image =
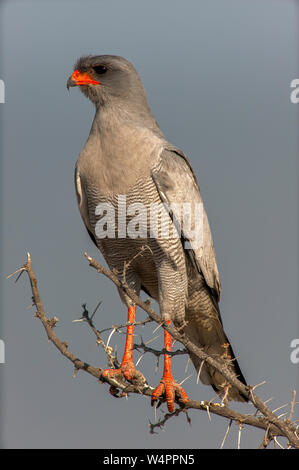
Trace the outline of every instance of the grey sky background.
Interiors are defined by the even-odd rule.
[[[108,387],[80,371],[74,380],[72,365],[48,342],[40,321],[33,318],[34,310],[25,308],[31,303],[29,282],[24,274],[17,284],[5,277],[24,263],[26,252],[30,251],[46,312],[61,319],[56,330],[60,338],[68,341],[71,351],[93,365],[105,366],[105,356],[86,325],[71,323],[80,316],[83,301],[91,311],[101,299],[103,303],[96,317],[96,326],[102,328],[125,322],[126,312],[113,285],[89,267],[83,255],[84,251],[103,261],[84,229],[77,207],[73,182],[73,171],[76,159],[88,135],[94,112],[92,105],[76,88],[67,93],[66,82],[78,57],[84,54],[118,54],[131,60],[141,75],[152,110],[166,136],[189,156],[197,175],[212,229],[223,289],[221,308],[225,328],[249,384],[267,381],[258,391],[265,400],[273,396],[272,409],[289,402],[292,389],[298,387],[298,366],[290,362],[290,341],[298,336],[298,234],[297,161],[298,107],[290,102],[290,81],[299,77],[297,36],[298,20],[296,2],[289,0],[220,0],[108,1],[1,1],[1,60],[0,77],[6,84],[6,103],[0,105],[2,138],[2,269],[2,315],[0,337],[6,344],[6,365],[0,364],[1,390],[1,446],[7,448],[215,448],[220,446],[228,423],[214,416],[210,419],[203,413],[191,412],[192,428],[180,417],[168,422],[166,431],[153,436],[148,433],[148,420],[155,420],[149,400],[134,396],[119,401],[108,394]],[[194,376],[183,385],[192,398],[202,400],[215,397],[212,389],[196,382],[196,375],[190,365],[188,373]],[[154,386],[160,382],[162,367],[155,373],[156,359],[148,355],[138,365]],[[256,447],[263,433],[246,427],[242,434],[241,447]],[[179,382],[185,377],[186,357],[174,359],[174,375]],[[237,447],[238,428],[234,424],[224,447]],[[113,335],[112,344],[118,343],[119,356],[123,349],[125,335]],[[146,338],[151,338],[152,326],[139,331]],[[239,410],[252,412],[250,405],[233,405]],[[162,336],[152,346],[162,346]],[[146,318],[139,310],[136,319]]]

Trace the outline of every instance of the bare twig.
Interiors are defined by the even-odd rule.
[[[134,344],[133,346],[133,350],[144,350],[142,351],[151,353],[157,357],[158,357],[167,353],[167,355],[171,356],[184,355],[188,354],[188,351],[184,349],[184,350],[179,349],[175,351],[168,351],[164,348],[160,350],[157,350],[149,347],[146,345],[150,342],[144,343],[142,339],[139,344]],[[149,340],[152,341],[153,339]]]
[[[226,439],[231,427],[233,420],[230,420],[226,430],[226,432],[224,436],[223,440],[220,447],[222,449],[224,445]]]
[[[191,420],[188,414],[186,409],[182,408],[177,408],[174,412],[170,413],[165,413],[163,418],[159,421],[155,423],[153,423],[149,422],[150,432],[151,434],[155,434],[155,429],[157,428],[164,429],[164,426],[167,421],[171,418],[175,416],[177,416],[182,413],[185,413],[187,421],[189,425],[191,424]]]
[[[109,347],[109,344],[106,345],[101,336],[100,332],[96,328],[93,322],[93,318],[97,310],[101,304],[101,302],[100,301],[91,316],[89,316],[89,312],[86,308],[86,304],[82,305],[83,310],[82,317],[78,320],[74,320],[77,321],[86,321],[96,336],[97,340],[97,344],[101,346],[105,351],[109,362],[112,368],[118,368],[119,366],[116,355],[114,354],[113,353],[113,348]]]
[[[271,442],[273,438],[269,430],[269,426],[268,426],[265,434],[263,438],[259,447],[259,449],[266,449]]]
[[[239,425],[238,440],[237,448],[240,449],[241,434],[242,432],[243,426],[241,422]]]
[[[108,331],[113,330],[117,331],[121,329],[125,328],[130,325],[139,326],[143,326],[147,323],[153,322],[153,320],[149,318],[144,319],[146,320],[140,321],[134,321],[133,323],[127,322],[125,324],[117,325],[113,325],[110,327],[99,330],[100,335],[101,334]]]
[[[296,390],[293,390],[292,393],[292,398],[291,402],[290,411],[289,415],[288,420],[291,422],[294,411],[296,395]]]

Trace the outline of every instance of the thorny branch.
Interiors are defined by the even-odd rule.
[[[190,419],[187,412],[191,409],[206,411],[208,415],[213,414],[224,417],[239,425],[238,448],[240,444],[242,427],[246,425],[265,430],[265,434],[259,448],[266,448],[272,440],[281,447],[276,437],[282,436],[288,439],[288,447],[299,448],[298,428],[292,420],[295,403],[295,391],[293,394],[288,418],[283,419],[275,414],[254,392],[256,386],[246,386],[237,379],[230,371],[226,364],[215,358],[211,357],[185,337],[179,329],[162,322],[160,317],[151,307],[149,301],[143,302],[128,285],[124,275],[121,281],[116,274],[106,269],[86,254],[85,255],[90,265],[100,273],[109,278],[117,287],[121,289],[139,306],[148,314],[148,318],[143,322],[138,322],[134,324],[144,324],[149,321],[155,321],[171,334],[173,338],[181,343],[187,349],[177,351],[173,354],[185,354],[186,350],[194,353],[203,361],[207,362],[222,374],[228,382],[234,386],[247,397],[261,415],[251,414],[243,414],[235,411],[222,402],[221,404],[212,402],[191,400],[183,407],[177,409],[172,413],[165,413],[164,418],[155,423],[150,423],[150,432],[154,432],[155,428],[163,428],[166,422],[172,417],[184,412],[189,423]],[[67,342],[59,339],[54,330],[58,321],[58,317],[48,318],[45,312],[37,285],[37,281],[32,266],[31,257],[28,252],[26,263],[13,274],[19,273],[18,279],[23,272],[27,272],[31,285],[33,304],[36,308],[35,316],[40,319],[46,331],[48,338],[64,356],[73,363],[76,375],[78,370],[83,370],[101,381],[102,369],[91,365],[83,361],[69,350]],[[147,397],[151,397],[153,388],[145,382],[141,384],[131,384],[125,381],[120,381],[112,377],[107,380],[117,396],[121,397],[130,393],[142,394]],[[112,348],[105,344],[101,336],[101,332],[94,325],[93,320],[94,312],[90,317],[85,305],[82,306],[84,310],[81,319],[76,321],[86,321],[97,337],[97,343],[103,347],[112,367],[118,367],[118,362]],[[163,352],[148,348],[142,339],[140,344],[134,345],[134,349],[141,349],[145,352],[150,352],[159,357]],[[113,326],[113,331],[121,330],[126,325]],[[230,428],[230,423],[221,445],[223,445]],[[120,390],[120,395],[116,394]]]
[[[97,306],[92,315],[90,317],[85,304],[82,305],[83,311],[82,316],[81,318],[77,320],[73,320],[73,322],[75,322],[86,321],[96,336],[97,340],[97,344],[101,345],[105,351],[107,356],[108,362],[109,362],[111,367],[114,368],[118,368],[119,364],[115,355],[113,355],[113,348],[109,347],[109,345],[106,345],[101,336],[101,332],[95,327],[93,321],[93,317],[101,303],[101,301]]]
[[[189,352],[185,349],[181,349],[174,351],[166,351],[166,349],[165,348],[158,350],[152,348],[147,346],[147,342],[146,344],[141,338],[141,342],[138,344],[134,344],[133,346],[133,350],[144,350],[142,351],[151,353],[157,357],[161,357],[160,356],[165,354],[166,353],[170,356],[185,355]]]

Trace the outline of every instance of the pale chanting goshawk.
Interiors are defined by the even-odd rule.
[[[79,86],[81,91],[95,104],[96,111],[89,136],[78,158],[75,170],[75,182],[79,209],[84,223],[92,239],[103,255],[109,267],[121,276],[126,262],[126,280],[139,296],[141,289],[159,303],[161,317],[166,322],[174,322],[192,342],[213,357],[229,357],[230,370],[246,385],[246,383],[223,328],[219,307],[221,286],[211,232],[196,177],[188,159],[182,151],[167,141],[151,112],[140,77],[131,63],[122,57],[107,55],[81,57],[76,63],[72,74],[67,83],[67,87]],[[124,197],[127,207],[143,207],[150,213],[151,207],[163,207],[158,219],[158,228],[153,236],[149,226],[149,216],[143,219],[144,227],[138,227],[143,236],[130,236],[123,227],[118,226],[119,200]],[[189,399],[183,388],[174,381],[171,370],[171,357],[165,353],[163,378],[152,394],[152,402],[158,400],[167,401],[168,410],[173,412],[175,398],[184,405]],[[228,385],[222,374],[190,353],[190,357],[204,384],[210,384],[219,395],[229,400],[247,401],[245,397],[234,387]],[[106,369],[102,374],[102,378],[121,376],[131,382],[136,374],[132,353],[134,325],[128,325],[125,352],[119,369]],[[97,225],[105,213],[98,209],[108,205],[114,209],[115,236],[103,236],[97,232]],[[202,206],[200,225],[201,244],[195,243],[191,238],[195,211]],[[176,212],[169,207],[191,207],[191,223],[184,225]],[[128,308],[128,323],[134,323],[136,307],[128,296],[119,291],[122,300]],[[166,351],[170,351],[170,334],[164,329],[164,344]],[[165,224],[174,229],[171,235],[164,237]],[[129,224],[135,215],[127,212],[124,224]]]

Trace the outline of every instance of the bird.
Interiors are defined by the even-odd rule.
[[[196,176],[190,161],[182,150],[168,141],[151,111],[140,76],[131,62],[123,57],[108,54],[81,56],[75,64],[73,71],[67,81],[67,88],[76,87],[95,105],[95,114],[89,135],[75,165],[75,186],[79,210],[85,226],[92,240],[100,251],[110,269],[122,279],[125,265],[127,284],[139,295],[141,291],[158,302],[162,323],[179,327],[185,336],[209,355],[220,359],[226,357],[229,369],[245,386],[246,381],[242,373],[224,329],[219,307],[221,284],[211,231]],[[152,393],[152,404],[166,402],[169,411],[173,413],[176,401],[183,407],[189,400],[187,393],[175,380],[172,373],[171,342],[171,335],[164,329],[164,366],[162,379]],[[136,374],[133,358],[133,338],[136,306],[130,297],[119,288],[120,299],[126,306],[128,323],[123,357],[119,369],[105,369],[102,373],[102,380],[121,377],[132,383]],[[247,401],[247,397],[235,387],[228,384],[223,375],[209,364],[188,352],[202,383],[211,386],[221,398],[226,400]],[[153,213],[152,208],[158,208],[155,227],[149,227]],[[182,223],[182,207],[189,215],[186,223]],[[201,222],[196,225],[196,214]],[[124,217],[122,204],[126,206]]]

